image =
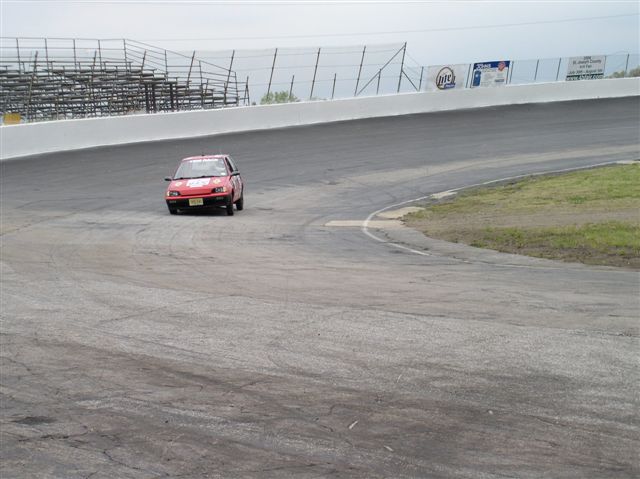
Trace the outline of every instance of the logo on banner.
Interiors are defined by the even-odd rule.
[[[443,67],[438,73],[435,80],[436,87],[440,90],[444,90],[456,87],[454,70],[448,67]]]

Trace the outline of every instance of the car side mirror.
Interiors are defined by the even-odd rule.
[[[171,177],[165,177],[164,180],[169,182],[173,180],[172,179]]]

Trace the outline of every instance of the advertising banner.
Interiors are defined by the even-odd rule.
[[[473,63],[473,70],[470,84],[471,88],[480,87],[491,87],[502,86],[507,83],[511,61],[491,61],[493,62]]]
[[[465,88],[466,82],[466,78],[469,68],[469,64],[458,64],[454,65],[448,65],[430,66],[427,71],[426,90],[429,91],[443,91],[453,89],[458,89]]]
[[[567,81],[585,80],[592,79],[600,79],[604,78],[605,56],[584,56],[569,58],[566,77]]]

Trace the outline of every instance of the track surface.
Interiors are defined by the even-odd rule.
[[[2,424],[1,477],[127,478],[178,477],[635,477],[639,474],[638,373],[638,273],[463,250],[465,260],[435,248],[430,256],[419,256],[372,240],[358,228],[324,226],[331,220],[362,220],[379,208],[423,195],[501,177],[638,157],[639,102],[637,98],[501,108],[378,119],[47,155],[2,163]],[[182,156],[221,150],[234,154],[247,184],[246,210],[229,218],[223,213],[170,216],[163,202],[164,182]]]

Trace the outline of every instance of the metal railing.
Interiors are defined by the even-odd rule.
[[[40,38],[0,38],[0,112],[19,114],[23,121],[36,121],[118,115],[133,113],[219,108],[244,104],[246,97],[246,87],[232,70],[197,58],[196,51],[189,55],[162,49],[132,40],[62,39]]]

